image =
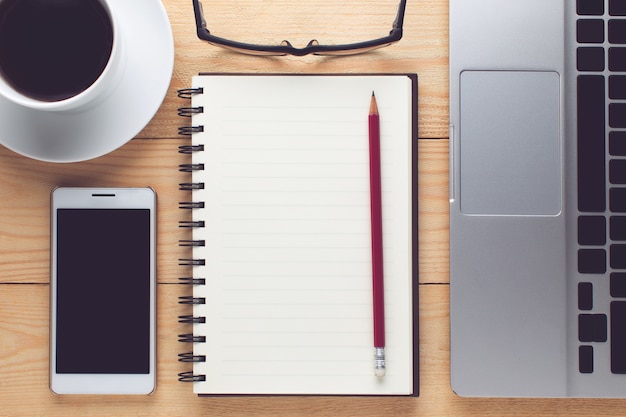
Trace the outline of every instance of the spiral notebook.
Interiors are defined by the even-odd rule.
[[[179,359],[190,367],[180,374],[180,381],[193,382],[194,392],[200,395],[254,394],[305,395],[418,395],[417,143],[417,75],[246,75],[202,74],[193,78],[193,86],[178,93],[192,102],[178,111],[192,121],[179,132],[190,137],[191,144],[180,147],[180,152],[190,154],[191,162],[179,168],[192,173],[190,183],[180,185],[186,197],[179,206],[185,211],[180,226],[193,228],[193,239],[179,244],[191,247],[189,259],[181,259],[181,265],[192,265],[193,277],[181,278],[191,289],[179,302],[192,305],[193,313],[180,318],[181,323],[192,323],[193,333],[180,335],[183,346]],[[374,375],[369,180],[368,113],[372,91],[376,94],[380,117],[385,285],[386,376]]]

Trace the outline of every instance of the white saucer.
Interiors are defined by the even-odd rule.
[[[119,83],[105,100],[83,110],[61,111],[39,111],[24,107],[0,97],[0,144],[18,153],[39,160],[51,162],[76,162],[91,159],[113,151],[133,138],[148,124],[159,108],[169,87],[173,71],[174,59],[174,44],[172,31],[168,17],[161,0],[111,0],[111,5],[114,9],[124,38],[125,56],[125,71]]]

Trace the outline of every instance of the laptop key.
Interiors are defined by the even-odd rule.
[[[626,213],[626,188],[611,188],[609,194],[610,192],[610,210],[613,212]]]
[[[580,75],[577,80],[577,103],[578,137],[577,141],[578,151],[578,207],[581,212],[604,212],[606,207],[605,186],[605,77],[600,75]]]
[[[616,269],[626,269],[626,244],[612,244],[610,247],[610,264],[611,268]]]
[[[609,179],[611,184],[626,184],[626,160],[620,160],[616,159],[610,161],[609,166]]]
[[[604,314],[579,314],[579,341],[588,343],[591,342],[607,342],[607,316]]]
[[[587,311],[592,310],[593,306],[593,287],[592,283],[588,282],[582,282],[578,284],[578,306],[579,310]]]
[[[612,216],[610,219],[610,238],[615,241],[626,241],[626,216]]]
[[[626,103],[611,103],[609,106],[609,123],[610,127],[617,128],[626,128]]]
[[[577,22],[577,42],[582,43],[604,43],[604,21],[600,19],[579,19]]]
[[[609,135],[609,154],[616,156],[626,156],[626,132],[616,131],[612,131]]]
[[[610,47],[608,53],[609,59],[609,71],[626,71],[626,48],[622,47]]]
[[[626,15],[626,2],[623,1],[625,0],[609,0],[609,14],[613,16],[622,16]]]
[[[588,345],[584,345],[579,347],[579,373],[593,373],[594,369],[594,354],[593,347]]]
[[[600,47],[579,47],[577,50],[577,69],[580,71],[597,72],[604,71],[605,67],[605,52],[604,48]]]
[[[626,298],[626,273],[611,273],[610,278],[610,296],[617,298]]]
[[[579,216],[578,221],[578,243],[581,245],[604,245],[606,242],[606,220],[604,216]]]
[[[604,274],[606,271],[606,251],[603,249],[580,249],[578,252],[578,269],[579,273],[588,274]]]
[[[626,76],[622,75],[611,75],[609,78],[609,97],[612,99],[626,99]]]
[[[618,19],[613,19],[609,21],[608,28],[608,35],[609,43],[614,44],[626,44],[626,20]]]
[[[615,374],[626,374],[626,301],[612,301],[610,307],[610,315],[611,319],[610,328],[610,334],[611,338],[610,342],[611,356],[611,372]]]
[[[577,13],[580,15],[604,15],[604,0],[577,0]]]

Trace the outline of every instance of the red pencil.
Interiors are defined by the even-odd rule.
[[[378,109],[374,92],[372,92],[369,114],[369,145],[370,167],[370,195],[371,217],[371,237],[373,304],[373,317],[375,360],[375,376],[385,376],[385,353],[384,296],[383,251],[382,210],[381,171],[380,130]]]

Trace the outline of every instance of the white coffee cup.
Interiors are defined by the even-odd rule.
[[[85,109],[103,100],[119,81],[124,70],[123,39],[115,14],[109,0],[0,0],[0,96],[21,106],[43,111],[64,111]]]

